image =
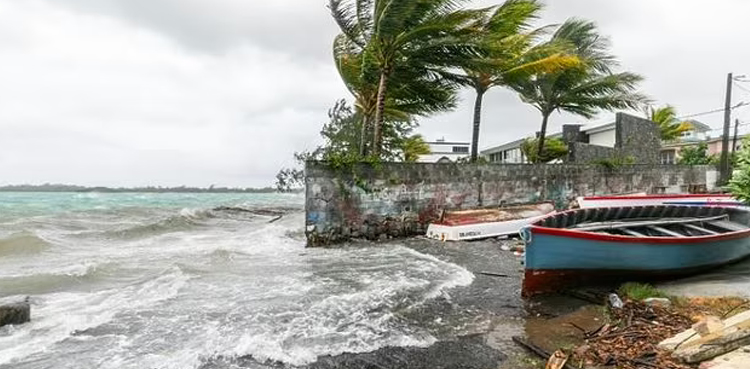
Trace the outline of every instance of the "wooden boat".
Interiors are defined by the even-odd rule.
[[[440,221],[430,224],[427,231],[427,237],[443,241],[466,241],[518,234],[520,229],[554,212],[556,207],[551,203],[543,203],[530,205],[511,206],[494,209],[489,209],[445,212]]]
[[[558,213],[545,218],[521,230],[520,234],[527,244],[523,293],[527,296],[544,292],[549,292],[583,284],[673,277],[697,273],[719,266],[739,261],[750,255],[750,210],[728,207],[711,207],[660,205],[651,206],[581,209]]]
[[[579,197],[577,200],[580,208],[593,208],[608,207],[631,206],[668,205],[716,206],[740,206],[744,205],[730,195],[716,194],[712,195],[708,194],[687,194],[665,195],[642,195],[625,195],[605,196]]]

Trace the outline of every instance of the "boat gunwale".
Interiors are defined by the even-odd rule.
[[[708,194],[663,194],[665,195],[625,196],[600,196],[582,197],[582,199],[587,200],[638,200],[661,199],[683,199],[706,198],[726,198],[730,199],[734,196],[726,194],[714,194],[716,195]]]
[[[497,207],[489,207],[478,209],[456,210],[450,211],[446,211],[446,216],[454,215],[457,213],[483,212],[516,210],[524,210],[521,208],[547,205],[551,205],[552,208],[549,212],[528,217],[516,217],[500,220],[494,220],[490,221],[482,220],[471,220],[463,222],[457,222],[455,223],[445,219],[432,222],[429,224],[448,227],[460,227],[484,224],[497,224],[514,222],[529,219],[535,221],[541,220],[541,218],[553,215],[559,213],[555,208],[555,204],[551,201],[537,203],[512,205]]]
[[[532,235],[537,234],[598,241],[602,241],[620,243],[680,244],[689,244],[710,242],[735,240],[750,237],[750,227],[745,230],[727,232],[717,235],[692,236],[681,238],[674,237],[652,236],[640,237],[621,235],[617,235],[595,232],[578,230],[566,228],[556,228],[548,227],[532,224],[529,228]],[[562,216],[566,214],[573,214],[583,209],[574,209],[566,211],[558,212],[549,216]],[[666,206],[680,206],[678,205],[663,205]],[[739,210],[741,211],[750,212],[746,210]],[[543,218],[536,223],[543,221]],[[600,209],[608,209],[606,208],[597,208]]]

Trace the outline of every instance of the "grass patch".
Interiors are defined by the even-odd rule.
[[[658,289],[651,285],[631,282],[625,284],[620,287],[618,291],[620,296],[626,298],[637,301],[641,301],[645,299],[652,298],[667,298],[671,297],[664,292]]]

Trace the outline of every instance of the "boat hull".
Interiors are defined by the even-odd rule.
[[[746,231],[712,237],[700,237],[684,239],[666,238],[629,239],[603,235],[581,234],[569,235],[566,230],[558,230],[533,227],[527,234],[526,264],[526,269],[523,292],[526,296],[558,290],[577,285],[605,283],[626,280],[668,278],[698,273],[742,260],[750,256],[750,236]]]
[[[426,234],[428,238],[444,241],[471,241],[504,236],[517,235],[521,229],[543,218],[548,215],[542,215],[537,217],[499,222],[459,225],[430,224]]]
[[[730,195],[707,195],[681,194],[679,195],[649,195],[643,196],[639,195],[633,196],[611,196],[589,197],[581,197],[577,199],[580,208],[594,208],[611,207],[634,206],[673,205],[708,206],[721,206],[738,207],[743,205]]]

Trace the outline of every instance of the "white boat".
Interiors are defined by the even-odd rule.
[[[735,199],[731,195],[715,194],[706,194],[644,195],[623,195],[607,196],[579,197],[577,200],[580,208],[592,208],[613,207],[636,206],[674,205],[699,206],[719,206],[740,207],[744,205],[741,202]]]
[[[471,210],[463,211],[446,212],[440,221],[429,225],[427,232],[427,237],[443,241],[469,241],[518,234],[520,229],[555,212],[555,206],[551,203],[539,203],[541,204],[511,206],[494,209]]]

